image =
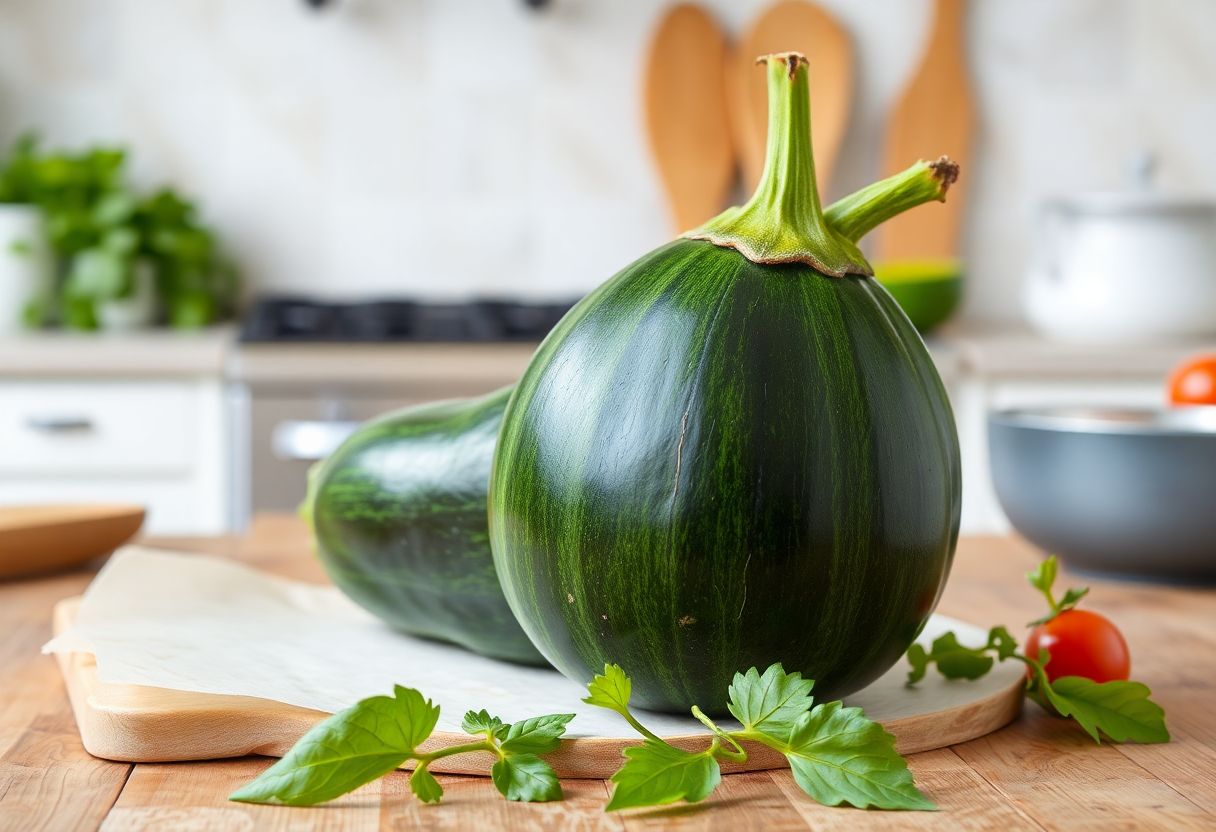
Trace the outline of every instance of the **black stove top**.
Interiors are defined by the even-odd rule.
[[[240,329],[240,340],[247,343],[286,342],[466,342],[537,341],[543,339],[574,303],[534,303],[496,299],[483,299],[460,303],[431,303],[402,299],[347,303],[338,303],[291,297],[268,297],[256,301],[243,320]]]

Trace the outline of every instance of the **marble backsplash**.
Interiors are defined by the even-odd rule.
[[[147,182],[170,181],[196,195],[241,262],[251,289],[357,296],[408,293],[444,298],[479,293],[553,297],[582,293],[669,235],[667,216],[640,129],[639,71],[645,43],[664,4],[655,0],[555,0],[539,14],[519,0],[336,0],[318,13],[296,0],[0,0],[0,142],[35,127],[54,145],[110,140],[133,147],[136,176]],[[971,275],[966,313],[975,319],[1016,320],[1020,280],[1032,257],[1035,206],[1050,193],[1122,185],[1129,157],[1142,148],[1159,155],[1161,187],[1216,194],[1216,3],[1202,0],[972,0],[968,35],[980,112],[964,255]],[[884,113],[916,60],[930,9],[928,2],[821,0],[853,33],[858,56],[858,98],[833,189],[844,192],[875,177]],[[708,0],[727,26],[738,32],[763,4],[760,0]]]

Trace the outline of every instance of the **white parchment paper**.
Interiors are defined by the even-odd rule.
[[[94,653],[102,682],[257,697],[328,712],[340,710],[367,696],[390,693],[395,683],[417,688],[442,707],[439,729],[457,732],[464,712],[484,708],[508,721],[548,713],[578,713],[568,729],[568,736],[633,737],[633,732],[616,714],[581,704],[584,689],[552,670],[524,667],[485,658],[451,646],[414,638],[394,632],[333,588],[286,580],[219,557],[163,551],[133,546],[117,551],[88,588],[73,626],[44,646],[43,653],[84,652]],[[700,732],[702,727],[693,719],[649,713],[644,722],[661,735]],[[936,616],[921,639],[952,627],[963,638],[979,644],[985,634],[970,626]],[[865,691],[850,698],[850,703],[865,706]],[[893,669],[893,680],[903,680],[904,666]]]

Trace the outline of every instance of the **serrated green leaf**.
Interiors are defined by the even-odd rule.
[[[1053,554],[1039,563],[1034,570],[1025,575],[1032,586],[1045,594],[1050,593],[1058,572],[1058,559]]]
[[[550,766],[533,754],[511,754],[494,764],[491,771],[491,777],[496,787],[505,798],[512,801],[533,802],[543,802],[562,799],[562,791],[558,779]]]
[[[491,716],[485,709],[477,712],[471,710],[466,713],[462,721],[462,730],[471,735],[476,735],[495,732],[505,727],[501,719],[495,716]]]
[[[706,752],[694,753],[681,750],[661,741],[647,739],[640,745],[628,747],[623,751],[627,762],[610,778],[616,787],[604,811],[613,811],[635,807],[664,805],[678,801],[697,802],[708,796],[720,782],[720,768],[717,761]]]
[[[770,665],[762,675],[753,667],[745,673],[736,673],[728,691],[729,696],[728,711],[747,729],[759,730],[772,735],[785,735],[802,714],[808,710],[814,702],[811,693],[814,681],[803,679],[799,672],[786,673],[781,663]]]
[[[829,806],[848,804],[859,808],[908,809],[932,809],[937,808],[916,787],[905,760],[895,750],[894,737],[864,715],[860,708],[845,708],[837,701],[817,706],[798,720],[791,731],[784,750],[798,785],[816,801]]]
[[[1164,722],[1164,710],[1149,698],[1151,691],[1144,684],[1128,681],[1111,681],[1099,683],[1084,677],[1065,676],[1048,683],[1043,673],[1039,680],[1039,689],[1048,702],[1063,716],[1074,718],[1096,742],[1101,742],[1101,733],[1118,742],[1162,743],[1169,741],[1170,737]]]
[[[504,751],[517,754],[544,754],[557,749],[569,721],[574,718],[575,714],[553,714],[523,720],[512,724],[501,738],[502,747]]]
[[[613,710],[623,714],[627,712],[631,694],[631,680],[617,664],[605,664],[604,673],[594,677],[587,687],[589,695],[582,699],[584,703]]]
[[[439,709],[417,691],[396,686],[394,697],[379,696],[366,699],[316,725],[297,742],[287,754],[253,781],[231,795],[230,800],[257,803],[277,803],[300,806],[328,801],[382,776],[402,764],[432,732],[439,715]]]
[[[443,793],[443,788],[427,768],[419,767],[411,773],[409,781],[411,790],[416,797],[425,803],[437,803],[441,800]]]

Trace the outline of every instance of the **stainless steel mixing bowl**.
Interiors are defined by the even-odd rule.
[[[1107,410],[1075,408],[1000,411],[989,415],[989,447],[992,473],[998,497],[1014,528],[1037,546],[1058,555],[1075,569],[1184,582],[1216,583],[1216,406],[1163,410]]]

